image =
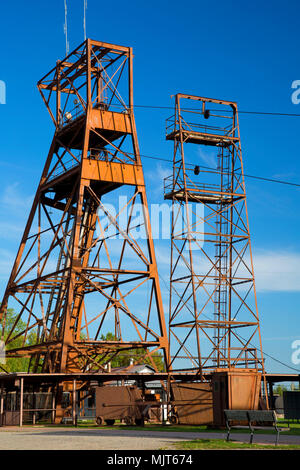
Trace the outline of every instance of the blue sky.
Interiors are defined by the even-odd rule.
[[[300,113],[300,106],[291,103],[292,82],[300,78],[300,53],[299,46],[300,4],[296,1],[254,1],[250,2],[230,1],[179,1],[123,2],[116,0],[113,4],[88,0],[87,21],[87,35],[93,39],[134,47],[134,103],[167,106],[173,105],[170,95],[180,92],[237,101],[240,110],[294,113]],[[65,55],[64,20],[64,0],[26,2],[17,0],[1,4],[1,44],[0,79],[6,83],[6,105],[0,105],[1,144],[0,149],[0,294],[2,294],[46,156],[54,129],[36,87],[36,82]],[[300,368],[291,362],[291,341],[300,338],[299,313],[300,289],[299,204],[300,188],[246,179],[249,214],[264,350],[292,367]],[[300,118],[240,114],[240,125],[245,173],[281,179],[299,183],[299,134]],[[164,122],[172,111],[137,109],[136,116],[141,154],[172,158],[172,145],[164,141]],[[163,197],[161,179],[172,171],[168,164],[144,158],[143,162],[149,190],[149,202],[161,202]],[[83,41],[83,0],[68,0],[68,31],[71,50]],[[290,370],[266,358],[267,371],[281,372]],[[156,242],[158,263],[162,247]]]

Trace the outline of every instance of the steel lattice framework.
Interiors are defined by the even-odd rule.
[[[145,190],[145,186],[133,110],[132,49],[87,39],[38,82],[38,87],[55,127],[53,140],[1,306],[0,319],[9,357],[30,357],[30,370],[34,372],[68,372],[101,370],[117,356],[127,351],[135,352],[140,349],[139,362],[149,358],[154,366],[153,356],[159,352],[166,361],[168,354],[168,342]],[[6,316],[9,307],[15,308],[17,315],[15,323],[7,331]],[[14,346],[18,337],[22,343]],[[107,338],[108,331],[114,334]]]
[[[167,140],[174,140],[173,175],[165,179],[165,199],[172,201],[172,209],[169,336],[172,369],[192,370],[200,374],[218,369],[251,368],[264,372],[264,368],[250,238],[237,107],[236,103],[182,94],[177,94],[175,98],[175,114],[167,120]]]

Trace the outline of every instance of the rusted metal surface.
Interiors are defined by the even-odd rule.
[[[141,421],[145,418],[145,413],[143,413],[148,405],[143,400],[141,391],[136,386],[103,386],[96,388],[96,421],[99,425],[104,424],[108,420],[124,419],[127,424],[134,424]]]
[[[3,426],[18,426],[20,423],[20,412],[18,411],[4,411],[0,417],[0,425]]]
[[[101,371],[109,377],[111,362],[129,351],[136,364],[149,359],[153,368],[157,371],[153,357],[158,352],[162,353],[167,368],[172,374],[167,381],[175,380],[176,372],[189,371],[195,380],[202,379],[201,389],[194,384],[190,392],[193,399],[209,393],[209,376],[217,369],[253,369],[255,374],[265,376],[249,229],[237,106],[234,102],[181,94],[176,95],[175,115],[167,121],[167,140],[174,141],[174,158],[173,173],[165,182],[165,199],[172,201],[172,213],[169,339],[165,322],[133,108],[132,49],[87,39],[38,82],[38,88],[55,127],[54,136],[0,309],[1,338],[5,338],[8,357],[30,357],[29,370],[35,373],[64,373],[65,381],[74,373]],[[258,383],[244,377],[241,385],[238,375],[227,375],[227,398],[233,407],[244,401],[238,390],[247,389],[254,400]],[[187,407],[195,405],[197,420],[208,420],[210,411],[201,405],[190,404],[183,397],[184,405],[177,403],[180,420],[190,419]],[[139,203],[143,206],[143,220],[138,222],[146,237],[141,241],[135,237],[135,212]],[[18,305],[16,321],[7,331],[7,308]],[[201,165],[202,148],[210,148],[212,167]],[[186,161],[185,152],[188,143],[199,150],[192,163]],[[191,204],[205,209],[193,219],[189,210]],[[72,416],[74,420],[76,385],[72,382]],[[119,196],[124,197],[116,212],[110,208]],[[23,344],[12,349],[13,342],[20,338]],[[34,344],[27,342],[33,332],[36,338]],[[187,109],[182,100],[193,104],[193,109]],[[113,336],[108,339],[103,336],[112,329]],[[63,413],[58,402],[56,417]],[[179,232],[176,224],[180,218],[183,222]]]
[[[170,365],[173,371],[180,370],[194,371],[203,381],[205,373],[221,368],[230,369],[251,369],[264,373],[264,368],[249,228],[237,105],[233,102],[177,93],[175,97],[175,114],[167,120],[166,139],[174,142],[173,174],[165,180],[165,199],[172,201],[172,216],[169,327]]]
[[[105,374],[112,360],[130,350],[135,363],[149,359],[157,371],[152,355],[161,353],[166,363],[168,355],[168,340],[149,216],[144,179],[133,110],[132,48],[87,39],[38,82],[38,88],[55,127],[54,136],[12,271],[5,292],[0,310],[0,334],[9,348],[7,357],[30,357],[30,372],[78,372],[102,370]],[[13,301],[17,316],[15,323],[7,332],[6,313]],[[139,223],[142,234],[139,240],[135,235],[135,212],[140,203],[143,209]],[[15,338],[22,338],[22,344],[14,348],[10,347]],[[37,336],[34,344],[27,344],[28,336],[33,333]],[[114,335],[110,340],[104,338],[108,331]]]
[[[162,421],[162,406],[155,406],[157,407],[151,406],[148,410],[148,417],[147,421],[151,423],[161,423]]]
[[[213,420],[213,400],[211,384],[209,383],[188,383],[184,384],[176,383],[172,383],[171,386],[173,396],[172,405],[174,411],[171,416],[176,416],[178,420],[178,424],[183,424],[198,425],[211,424]]]
[[[259,408],[259,404],[262,374],[254,370],[244,370],[221,370],[217,371],[212,374],[213,406],[213,413],[214,417],[213,421],[215,425],[225,425],[224,409],[237,410],[256,410]]]

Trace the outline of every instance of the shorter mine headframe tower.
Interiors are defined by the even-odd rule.
[[[211,373],[235,372],[240,375],[247,370],[248,376],[254,373],[253,386],[257,389],[257,376],[264,375],[264,363],[262,351],[248,219],[237,106],[234,102],[206,98],[178,93],[175,97],[175,115],[167,119],[166,139],[174,141],[173,175],[165,179],[164,197],[172,203],[169,336],[170,356],[170,366],[173,370],[192,371],[203,381]]]
[[[107,371],[114,358],[128,353],[136,362],[148,360],[155,367],[154,355],[159,353],[166,363],[168,356],[168,342],[150,223],[133,109],[132,49],[87,39],[38,82],[38,87],[55,127],[53,140],[1,306],[0,319],[8,357],[30,357],[30,372],[55,373]],[[13,324],[8,325],[6,321],[8,308],[14,308],[17,315]]]

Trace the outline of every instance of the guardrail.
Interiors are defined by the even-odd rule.
[[[184,190],[193,192],[194,191],[199,191],[203,192],[204,191],[208,192],[217,193],[221,192],[221,190],[220,185],[197,182],[197,183],[192,182],[188,179],[185,186],[182,178],[174,180],[173,174],[164,179],[164,194],[171,193],[169,192]],[[222,192],[226,192],[230,193],[230,188],[222,188]]]
[[[222,127],[215,126],[205,125],[199,123],[187,122],[181,116],[180,123],[178,118],[174,115],[173,115],[166,119],[166,135],[170,134],[171,132],[175,132],[176,130],[180,130],[180,124],[182,130],[189,131],[193,131],[201,133],[218,135],[225,136],[230,136],[232,133],[232,126]]]

